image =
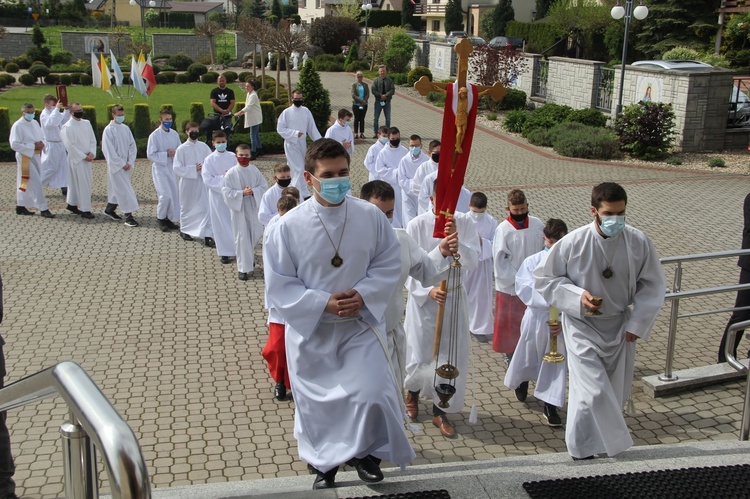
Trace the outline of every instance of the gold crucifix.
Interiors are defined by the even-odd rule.
[[[458,56],[457,73],[458,91],[458,102],[455,119],[456,133],[456,141],[453,161],[452,165],[455,166],[457,156],[463,153],[462,143],[466,131],[468,120],[468,98],[467,77],[469,56],[474,49],[468,39],[465,38],[455,45],[454,49]],[[434,91],[446,93],[447,83],[432,83],[427,76],[423,76],[415,83],[414,87],[423,97]],[[501,83],[497,82],[491,86],[476,85],[480,96],[489,95],[493,100],[499,101],[508,91]]]

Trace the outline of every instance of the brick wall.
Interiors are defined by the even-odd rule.
[[[195,60],[201,56],[210,56],[210,46],[208,38],[198,36],[191,34],[174,34],[156,33],[152,35],[153,43],[153,49],[155,54],[174,54],[183,53]]]
[[[107,38],[109,47],[118,59],[118,61],[121,65],[125,64],[124,60],[129,58],[129,54],[128,49],[130,45],[130,36],[127,35],[117,42],[114,37],[109,36],[105,33],[70,31],[62,31],[61,35],[62,49],[73,53],[75,59],[81,59],[89,62],[91,56],[90,53],[86,53],[86,37],[91,36],[96,36],[102,38]]]
[[[595,87],[598,67],[604,64],[597,61],[570,59],[552,56],[549,60],[549,67],[547,93],[547,101],[576,108],[594,107],[596,94]]]
[[[10,60],[11,58],[19,56],[26,53],[27,49],[32,45],[31,41],[32,33],[30,30],[28,33],[7,33],[0,44],[0,57]]]

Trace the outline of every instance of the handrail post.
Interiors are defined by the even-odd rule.
[[[98,479],[96,472],[96,463],[91,451],[92,443],[82,428],[71,414],[71,421],[67,421],[61,425],[60,431],[62,439],[65,497],[69,499],[81,498],[86,499],[98,499],[98,488],[93,481]]]
[[[676,340],[677,323],[679,314],[679,298],[672,300],[671,306],[668,339],[666,353],[665,368],[665,372],[657,377],[661,381],[675,381],[679,377],[673,374],[673,359]],[[682,267],[681,262],[678,262],[675,271],[673,286],[673,293],[678,293],[681,289]]]

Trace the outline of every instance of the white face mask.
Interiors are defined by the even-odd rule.
[[[473,220],[478,222],[484,220],[486,216],[486,212],[480,212],[470,211],[469,213]]]

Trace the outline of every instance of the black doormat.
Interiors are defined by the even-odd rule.
[[[370,496],[360,496],[348,498],[349,499],[423,499],[450,499],[450,496],[447,490],[434,490],[430,491],[406,492],[401,493],[384,495]]]
[[[597,498],[620,499],[686,499],[697,498],[701,499],[714,498],[750,498],[750,465],[727,466],[655,471],[529,482],[523,483],[523,487],[532,499]]]

